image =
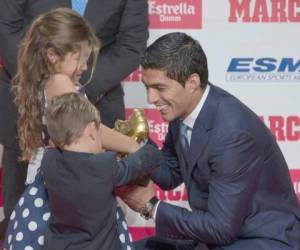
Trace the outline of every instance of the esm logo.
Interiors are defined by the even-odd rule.
[[[226,80],[236,82],[245,82],[249,81],[258,82],[264,81],[267,82],[275,82],[279,81],[288,82],[300,82],[300,59],[290,58],[289,57],[277,59],[277,58],[268,57],[258,58],[245,57],[243,58],[232,58],[227,69]]]

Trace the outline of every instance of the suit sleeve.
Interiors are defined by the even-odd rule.
[[[237,132],[234,136],[223,139],[219,139],[216,149],[210,159],[212,178],[209,187],[208,207],[207,211],[192,211],[162,202],[158,207],[156,219],[156,230],[158,235],[171,238],[188,239],[197,240],[207,244],[225,245],[229,244],[235,240],[242,224],[248,212],[252,202],[253,196],[257,188],[260,171],[262,167],[263,161],[261,154],[261,150],[253,138],[247,134]]]
[[[157,168],[153,173],[151,177],[151,178],[161,189],[166,190],[170,190],[175,188],[180,185],[183,181],[181,176],[181,172],[179,166],[179,164],[176,152],[174,147],[175,143],[173,139],[172,130],[172,125],[170,122],[169,128],[169,132],[167,133],[162,151],[164,156],[164,160],[163,163],[160,168]]]
[[[140,63],[141,57],[145,50],[147,45],[148,33],[148,5],[146,0],[126,0],[125,6],[123,11],[118,33],[114,42],[107,46],[101,49],[93,79],[91,83],[87,85],[86,91],[89,98],[93,103],[96,103],[102,95],[119,85],[121,81],[138,67]]]
[[[119,161],[116,170],[115,175],[114,173],[115,186],[120,186],[128,183],[133,180],[137,179],[139,177],[148,173],[155,168],[161,165],[163,159],[162,152],[153,146],[147,144],[141,148],[136,152],[127,156],[123,159]]]
[[[1,43],[0,48],[0,55],[4,61],[5,68],[12,77],[16,69],[16,62],[18,46],[22,37],[25,32],[24,16],[24,10],[27,0],[2,0],[0,4],[0,39]]]

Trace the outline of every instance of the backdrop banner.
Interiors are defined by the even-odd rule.
[[[177,31],[185,32],[199,41],[207,55],[209,71],[209,79],[212,83],[229,91],[251,108],[262,120],[275,136],[289,165],[291,177],[297,194],[300,201],[300,52],[299,48],[300,40],[299,30],[300,24],[300,0],[282,0],[278,1],[266,0],[228,0],[224,1],[212,0],[149,0],[150,34],[149,44],[165,33]],[[161,119],[160,115],[153,106],[147,104],[145,89],[141,81],[140,69],[138,69],[124,80],[125,100],[128,114],[134,108],[144,108],[149,120],[151,136],[161,147],[169,125]],[[145,220],[126,207],[127,218],[135,239],[141,238],[154,233],[153,222]],[[188,207],[184,185],[173,190],[165,192],[156,187],[157,196],[162,200],[181,206]]]

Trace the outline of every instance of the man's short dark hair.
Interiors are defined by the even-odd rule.
[[[179,82],[183,86],[190,75],[195,73],[199,75],[201,82],[201,87],[204,89],[208,82],[208,74],[207,59],[205,54],[199,42],[194,39],[186,34],[178,32],[169,33],[159,38],[151,45],[147,49],[141,65],[142,65],[143,69],[154,69],[158,70],[165,71],[167,76],[168,77]]]

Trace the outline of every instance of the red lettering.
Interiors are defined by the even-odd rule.
[[[182,200],[185,201],[189,200],[188,199],[188,196],[186,187],[184,187],[183,192]]]
[[[229,22],[237,22],[237,16],[241,17],[242,15],[243,17],[242,21],[245,22],[250,22],[250,0],[242,0],[242,1],[240,4],[238,0],[229,0],[230,4],[230,11]]]
[[[300,140],[300,117],[296,116],[290,116],[287,118],[286,125],[286,137],[288,141],[296,141]],[[298,131],[295,131],[296,126],[298,127]]]
[[[269,119],[270,127],[269,127],[272,133],[277,139],[279,141],[283,141],[285,139],[284,132],[284,118],[281,116],[270,116]]]
[[[290,22],[300,22],[300,0],[289,0],[289,5],[290,7],[288,11],[288,14]],[[298,12],[296,11],[296,7],[298,8]]]
[[[137,82],[141,81],[141,69],[139,68],[137,69],[124,79],[123,81],[130,82]]]
[[[299,141],[300,139],[300,117],[298,116],[290,116],[286,117],[280,116],[269,116],[268,119],[269,124],[266,124],[269,128],[272,133],[276,138],[279,141]],[[259,116],[260,120],[264,121],[265,123],[265,119],[263,116]]]
[[[269,20],[268,14],[267,7],[265,0],[257,0],[254,9],[254,13],[252,18],[252,22],[268,22]]]
[[[230,14],[228,20],[230,22],[237,22],[239,18],[239,20],[243,22],[300,22],[300,0],[252,0],[254,1],[246,0],[229,0],[230,6]]]
[[[298,197],[299,203],[300,201],[300,169],[290,169],[290,176],[293,183],[294,189]]]
[[[272,0],[272,15],[270,21],[273,22],[287,22],[286,9],[286,0]]]
[[[156,185],[154,185],[154,187],[155,193],[159,200],[165,200],[167,199],[166,194],[166,192],[162,190]]]
[[[181,192],[179,191],[172,190],[168,191],[168,199],[171,201],[179,201],[181,197]]]
[[[166,191],[161,190],[157,185],[154,185],[154,189],[157,197],[161,200],[166,201],[187,201],[188,196],[187,195],[187,191],[184,185],[172,190]]]

